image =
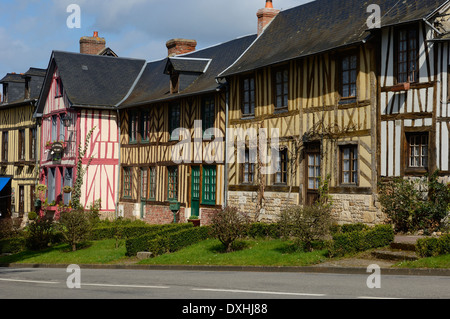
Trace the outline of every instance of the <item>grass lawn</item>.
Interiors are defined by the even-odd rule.
[[[218,240],[211,239],[193,245],[176,252],[141,261],[140,264],[179,265],[239,265],[284,266],[304,266],[319,263],[326,260],[327,251],[323,250],[307,253],[293,251],[290,242],[279,240],[270,240],[264,239],[240,241],[237,245],[237,251],[229,253],[224,253],[223,247]],[[6,264],[13,263],[38,264],[109,264],[132,263],[136,262],[136,258],[129,258],[125,257],[126,250],[124,242],[116,250],[115,246],[116,240],[93,241],[87,246],[80,249],[75,252],[70,251],[69,246],[64,244],[37,252],[27,251],[8,256],[0,257],[0,263]]]
[[[262,239],[254,240],[247,240],[239,242],[237,250],[229,253],[225,253],[222,244],[217,240],[211,239],[193,245],[174,253],[162,255],[157,257],[140,261],[139,264],[163,265],[227,265],[242,266],[246,265],[259,266],[305,266],[319,263],[326,260],[327,251],[323,250],[306,253],[293,251],[290,242],[276,239],[266,240]]]
[[[16,254],[8,256],[0,257],[0,262],[5,264],[14,263],[39,264],[37,263],[52,264],[105,264],[112,263],[124,258],[126,250],[123,243],[117,249],[115,248],[116,242],[115,238],[109,240],[104,240],[91,242],[86,246],[74,252],[73,253],[68,245],[63,244],[41,251],[36,252],[30,251],[26,251]]]
[[[407,261],[399,263],[395,265],[396,267],[405,268],[450,268],[450,255],[442,255],[442,256],[423,258],[420,259],[416,261]]]

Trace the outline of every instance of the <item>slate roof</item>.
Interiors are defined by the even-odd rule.
[[[22,74],[12,73],[8,73],[0,82],[0,83],[8,85],[8,103],[1,103],[2,107],[9,107],[16,106],[20,104],[29,103],[38,99],[42,86],[43,81],[46,73],[45,69],[34,68],[30,68],[27,72]],[[25,83],[27,77],[29,80],[29,90],[30,94],[28,98],[25,98]]]
[[[58,69],[64,90],[72,107],[107,108],[114,108],[127,94],[139,75],[146,61],[144,60],[113,57],[54,51],[50,60],[49,66],[44,85],[44,89],[38,104],[36,112],[37,116],[41,115],[43,111],[55,68]]]
[[[367,8],[370,4],[378,4],[381,9],[382,20],[381,21],[382,27],[416,21],[427,17],[440,7],[449,2],[442,0],[318,0],[280,12],[272,22],[240,59],[219,76],[224,77],[252,70],[306,56],[328,51],[333,49],[361,43],[370,35],[367,24],[368,17]]]
[[[204,49],[172,58],[167,58],[157,61],[147,63],[146,67],[135,87],[124,102],[119,107],[123,108],[137,106],[150,103],[198,94],[211,92],[215,92],[219,85],[216,81],[216,76],[234,62],[249,46],[256,39],[256,35],[249,35]],[[199,73],[188,86],[178,93],[170,94],[170,76],[165,72],[169,62],[182,73],[185,72],[195,72]],[[205,73],[196,72],[206,68]]]

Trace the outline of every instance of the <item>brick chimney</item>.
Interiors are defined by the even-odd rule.
[[[106,42],[104,38],[100,38],[97,31],[95,31],[93,35],[93,37],[82,37],[80,40],[80,53],[85,54],[89,54],[96,55],[102,50],[106,48]]]
[[[258,10],[257,14],[258,20],[258,33],[257,31],[258,36],[262,33],[269,23],[277,16],[280,11],[281,10],[274,9],[273,6],[272,0],[266,0],[266,3],[265,8]]]
[[[172,39],[168,41],[167,40],[166,46],[168,50],[168,56],[171,57],[192,52],[196,50],[197,43],[195,40],[185,39]]]

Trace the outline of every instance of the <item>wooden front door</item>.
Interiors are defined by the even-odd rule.
[[[23,217],[25,209],[24,210],[25,202],[25,197],[24,186],[19,186],[19,217]]]
[[[319,198],[319,191],[321,172],[321,166],[320,168],[321,162],[320,151],[316,150],[313,150],[306,153],[307,166],[306,171],[306,182],[307,188],[305,205],[313,205]]]
[[[191,215],[194,216],[199,216],[200,196],[200,182],[201,178],[200,173],[200,167],[194,165],[191,169]]]

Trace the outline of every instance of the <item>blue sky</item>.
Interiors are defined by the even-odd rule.
[[[144,59],[150,61],[164,58],[167,52],[165,45],[166,41],[173,38],[186,38],[198,40],[198,49],[236,38],[240,36],[256,33],[257,25],[256,11],[265,6],[265,0],[96,0],[0,0],[0,78],[11,72],[24,73],[31,67],[46,68],[52,51],[57,50],[79,52],[79,39],[83,36],[92,36],[94,31],[98,31],[100,36],[105,38],[108,46],[120,56]],[[81,28],[68,29],[66,22],[71,13],[66,12],[69,4],[78,4],[81,10]],[[309,0],[273,0],[276,9],[288,9],[311,1]]]

